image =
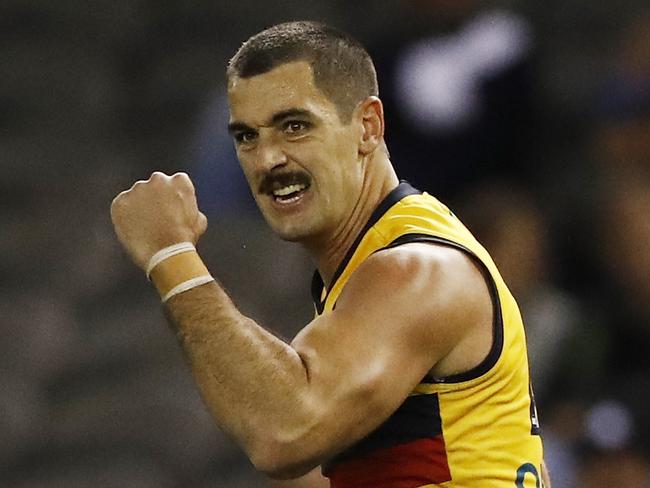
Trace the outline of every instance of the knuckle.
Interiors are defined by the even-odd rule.
[[[183,172],[177,172],[170,178],[174,181],[180,182],[182,184],[191,186],[191,181],[187,173]]]
[[[157,171],[152,173],[148,180],[147,179],[144,183],[150,184],[157,185],[163,184],[171,178],[164,173],[159,171]]]
[[[116,220],[115,219],[119,213],[120,214],[125,203],[126,192],[122,192],[116,196],[112,201],[110,207],[110,213],[112,220]]]
[[[179,194],[190,195],[194,193],[194,188],[192,182],[187,173],[182,172],[178,172],[171,176],[171,181],[174,187]]]
[[[176,181],[186,190],[193,194],[194,191],[194,186],[188,174],[184,172],[179,172],[172,175],[172,179]]]
[[[126,192],[124,193],[129,193],[134,191],[140,187],[142,187],[146,182],[142,180],[139,180],[135,182],[130,189]]]
[[[111,203],[111,208],[116,208],[124,204],[124,201],[128,194],[128,190],[126,190],[121,192],[116,196],[114,197]]]

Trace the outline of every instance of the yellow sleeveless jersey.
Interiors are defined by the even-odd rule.
[[[482,269],[491,292],[494,310],[493,345],[486,358],[472,370],[444,378],[425,377],[393,415],[371,434],[327,463],[322,468],[333,488],[405,488],[427,487],[464,488],[541,488],[542,445],[529,375],[524,329],[518,307],[487,252],[456,217],[438,200],[402,181],[377,208],[339,267],[327,291],[317,272],[311,285],[318,314],[331,311],[351,275],[366,258],[377,251],[410,242],[427,242],[454,247],[468,253]]]

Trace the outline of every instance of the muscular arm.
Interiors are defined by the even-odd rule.
[[[206,284],[172,297],[166,305],[204,398],[215,419],[244,448],[257,468],[279,478],[301,475],[372,431],[401,404],[412,389],[432,367],[449,362],[450,351],[464,360],[476,353],[475,364],[486,355],[490,343],[479,346],[467,339],[476,337],[478,329],[484,337],[491,337],[491,303],[481,274],[465,255],[453,249],[426,244],[409,244],[373,254],[355,271],[338,300],[335,311],[323,315],[306,326],[290,345],[282,341],[239,312],[217,282]],[[117,235],[138,266],[146,270],[150,257],[159,249],[181,241],[195,242],[205,229],[205,217],[198,211],[188,175],[179,174],[169,177],[156,172],[147,182],[139,182],[114,200],[111,210]],[[459,344],[465,346],[459,355]]]
[[[482,279],[465,257],[453,250],[422,244],[413,244],[375,254],[362,265],[348,283],[333,312],[317,318],[304,329],[289,346],[239,313],[219,285],[209,284],[174,297],[168,305],[205,401],[218,422],[240,442],[258,468],[281,477],[300,474],[369,433],[395,410],[419,381],[453,346],[473,321],[480,321],[483,310],[459,309],[458,297],[482,286],[467,286],[474,279]]]
[[[307,383],[306,374],[300,358],[295,350],[239,312],[219,285],[211,283],[172,298],[168,304],[167,314],[176,328],[178,337],[206,403],[218,423],[236,439],[248,453],[253,463],[263,470],[270,469],[261,455],[271,446],[264,445],[274,433],[274,426],[281,425],[290,430],[290,420],[299,421],[294,414],[296,395]]]

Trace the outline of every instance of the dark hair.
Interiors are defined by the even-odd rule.
[[[247,78],[265,73],[282,64],[297,61],[308,61],[313,71],[315,84],[336,107],[340,119],[345,122],[349,122],[352,112],[359,102],[373,95],[378,95],[378,87],[376,73],[372,60],[363,46],[352,37],[334,28],[317,22],[307,21],[280,23],[253,36],[245,42],[229,62],[227,72],[227,79],[235,77]]]

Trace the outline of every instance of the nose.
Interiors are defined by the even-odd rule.
[[[260,131],[258,142],[256,149],[256,166],[258,170],[264,173],[283,166],[287,164],[287,157],[283,149],[281,144],[272,133],[264,133]]]

